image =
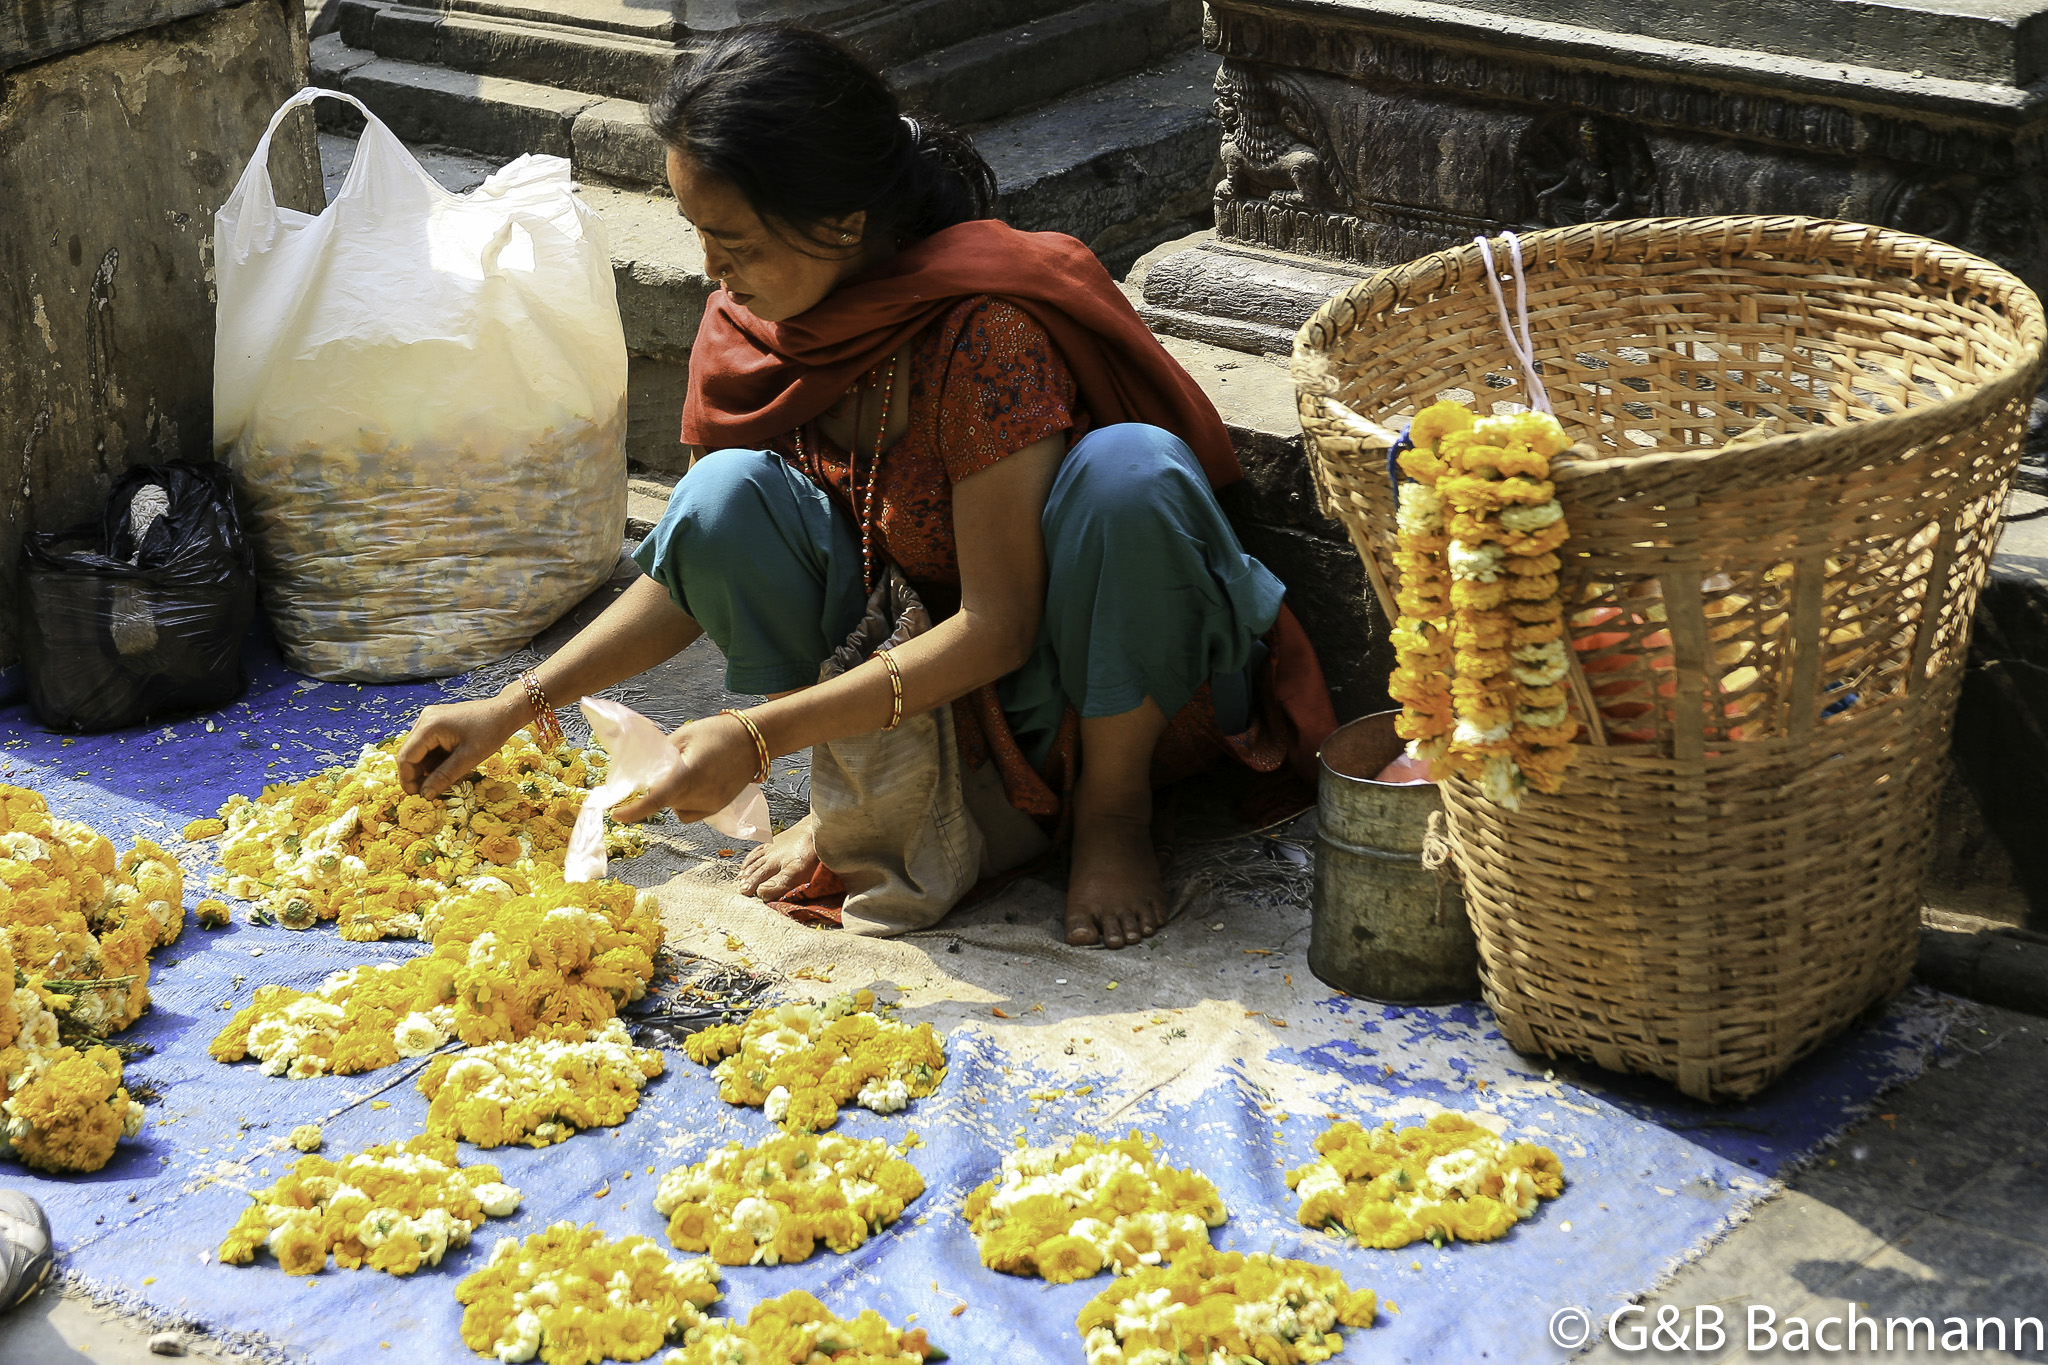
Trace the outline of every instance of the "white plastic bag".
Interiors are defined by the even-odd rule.
[[[566,159],[524,155],[464,196],[443,190],[372,114],[336,200],[315,217],[276,205],[267,166],[271,135],[287,112],[324,95],[362,104],[330,91],[306,88],[284,103],[214,223],[218,301],[214,449],[234,467],[251,519],[265,606],[289,664],[319,678],[368,681],[457,673],[520,647],[606,578],[618,558],[625,516],[624,407],[627,362],[606,237],[598,217],[575,195]]]
[[[564,864],[564,880],[573,883],[602,879],[607,869],[603,824],[604,814],[661,776],[674,752],[660,728],[633,709],[606,698],[584,698],[579,705],[608,756],[608,779],[587,794],[573,826]],[[728,837],[757,841],[770,837],[770,817],[760,785],[749,782],[727,806],[703,822]]]

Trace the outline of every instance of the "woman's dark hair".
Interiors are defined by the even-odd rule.
[[[737,27],[684,57],[650,105],[649,122],[662,139],[704,170],[733,184],[765,221],[814,239],[822,221],[865,211],[869,228],[910,242],[955,224],[990,216],[998,188],[993,173],[965,135],[935,119],[905,116],[894,93],[860,57],[826,34],[791,25],[763,24]]]

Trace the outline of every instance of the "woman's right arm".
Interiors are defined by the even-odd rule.
[[[703,628],[673,603],[663,585],[649,576],[634,581],[604,613],[533,671],[550,704],[558,708],[655,667],[694,642]],[[493,697],[424,709],[397,754],[400,784],[406,792],[437,796],[473,770],[532,718],[523,683],[515,679]]]

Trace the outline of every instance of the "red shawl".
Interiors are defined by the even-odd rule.
[[[903,347],[965,296],[992,295],[1014,304],[1046,330],[1075,377],[1081,402],[1097,426],[1141,421],[1173,432],[1188,443],[1216,488],[1242,476],[1230,438],[1207,395],[1163,349],[1095,256],[1080,241],[1061,233],[1024,233],[995,220],[978,220],[942,230],[853,279],[804,314],[782,322],[763,322],[718,291],[710,300],[691,353],[689,395],[683,412],[682,441],[709,449],[761,446],[828,410],[857,378]]]
[[[719,292],[711,298],[692,349],[681,440],[708,449],[761,446],[827,411],[859,377],[896,352],[965,297],[989,295],[1011,302],[1046,330],[1076,379],[1080,402],[1096,427],[1135,420],[1168,429],[1188,443],[1215,487],[1242,477],[1230,437],[1207,394],[1164,350],[1094,255],[1080,241],[1061,233],[1024,233],[997,221],[980,219],[940,231],[852,280],[796,319],[764,322]],[[1306,635],[1283,603],[1263,681],[1286,723],[1289,764],[1300,777],[1315,781],[1315,753],[1336,723],[1321,667]]]

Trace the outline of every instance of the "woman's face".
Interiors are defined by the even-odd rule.
[[[827,297],[841,281],[863,270],[877,258],[864,239],[865,213],[823,223],[814,230],[816,241],[806,242],[800,229],[777,230],[764,222],[734,185],[704,170],[672,146],[667,152],[667,178],[682,214],[696,229],[704,249],[707,273],[721,282],[732,301],[767,322],[798,317]]]

